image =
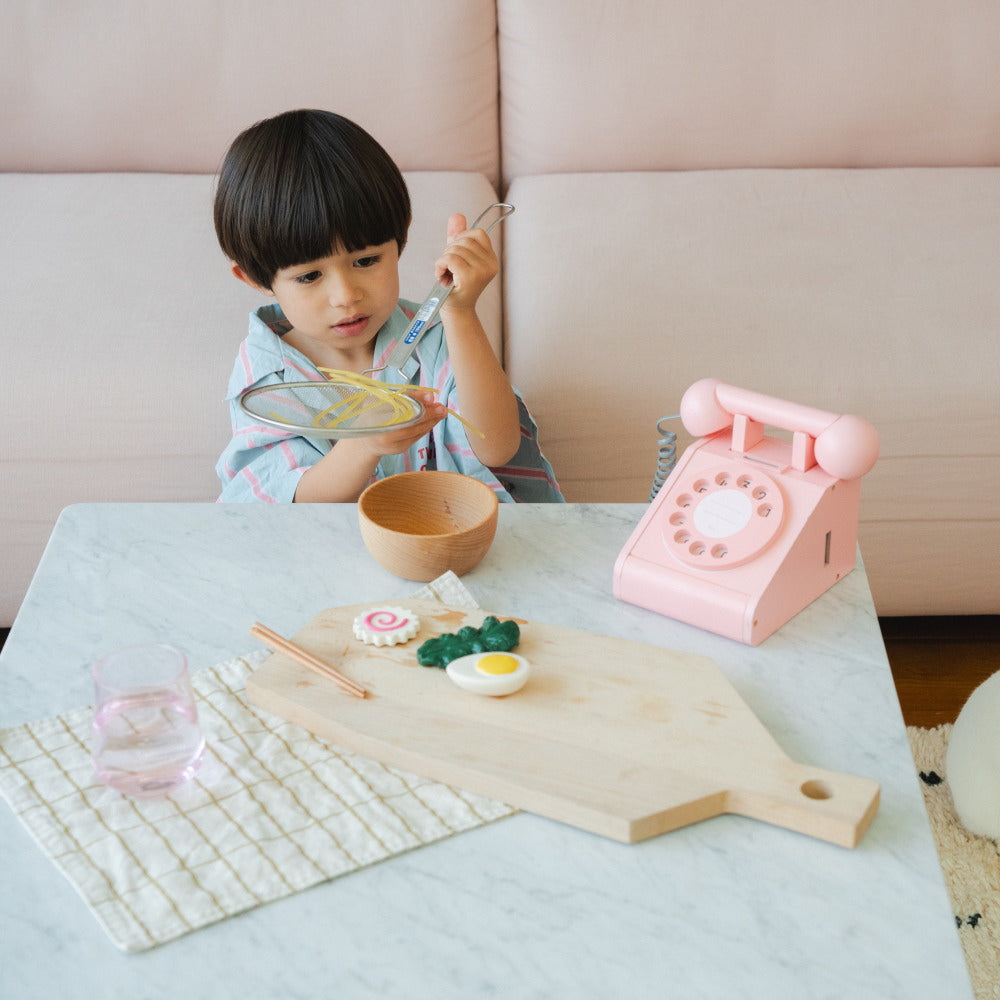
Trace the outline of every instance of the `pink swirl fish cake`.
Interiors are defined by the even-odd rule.
[[[385,646],[405,643],[417,635],[419,628],[419,617],[404,608],[384,606],[371,609],[357,616],[353,623],[353,633],[356,638],[367,644],[378,646]]]

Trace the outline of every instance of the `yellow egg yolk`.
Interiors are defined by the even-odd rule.
[[[506,674],[514,672],[518,666],[518,662],[514,657],[501,653],[485,654],[476,661],[475,666],[477,671],[485,674],[496,675]]]

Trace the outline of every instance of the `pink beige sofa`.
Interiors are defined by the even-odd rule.
[[[984,0],[858,2],[597,0],[368,0],[131,3],[124,0],[8,0],[0,17],[0,239],[5,386],[0,398],[0,532],[6,565],[0,581],[0,624],[10,624],[59,510],[81,501],[214,501],[218,491],[212,466],[229,433],[222,391],[254,294],[229,277],[211,229],[213,174],[230,139],[247,124],[291,107],[320,106],[354,117],[381,140],[404,168],[416,204],[413,234],[403,258],[403,294],[422,299],[451,211],[474,214],[501,195],[518,209],[503,229],[503,271],[482,307],[497,350],[539,420],[543,443],[570,501],[645,501],[655,469],[657,418],[675,412],[684,389],[706,376],[827,410],[862,414],[880,431],[883,453],[862,488],[861,545],[880,615],[1000,612],[1000,59],[1000,7]]]

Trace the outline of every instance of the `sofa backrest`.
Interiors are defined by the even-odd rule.
[[[771,167],[975,166],[1000,164],[1000,64],[995,48],[1000,34],[1000,6],[989,0],[811,0],[802,3],[785,0],[629,0],[581,5],[575,0],[498,0],[503,168],[505,179],[545,173]]]
[[[866,554],[883,613],[977,610],[996,596],[980,579],[974,601],[963,575],[995,518],[995,375],[1000,296],[992,274],[1000,198],[1000,155],[1000,6],[992,0],[475,0],[290,0],[282,5],[255,0],[6,0],[0,14],[0,208],[3,335],[18,346],[18,369],[36,373],[73,423],[36,419],[39,379],[19,381],[0,408],[0,450],[14,472],[0,483],[0,533],[11,550],[6,590],[0,590],[0,622],[14,610],[60,507],[79,500],[207,500],[215,496],[214,460],[229,434],[221,395],[253,295],[227,275],[210,225],[211,178],[231,137],[252,121],[296,105],[333,108],[355,118],[385,144],[410,179],[416,218],[401,266],[404,295],[420,298],[443,237],[442,214],[479,211],[499,191],[518,205],[518,215],[493,235],[508,240],[502,278],[480,300],[486,326],[497,345],[503,292],[506,367],[539,419],[543,445],[570,500],[642,500],[654,473],[653,428],[691,382],[707,375],[825,409],[859,413],[877,423],[885,452],[865,485]],[[155,395],[183,386],[182,417],[164,425]],[[945,480],[964,484],[945,501],[925,487],[928,460]]]
[[[571,0],[498,0],[503,167],[507,196],[519,209],[506,232],[505,365],[538,419],[541,441],[568,500],[637,502],[648,496],[655,469],[657,420],[674,413],[687,386],[706,376],[820,409],[861,415],[877,426],[883,452],[862,487],[861,543],[880,614],[995,613],[998,574],[982,553],[997,545],[997,380],[1000,291],[992,277],[1000,218],[1000,73],[1000,6],[988,0],[640,0],[579,4]],[[678,420],[666,426],[680,432],[678,453],[688,441]],[[962,488],[929,489],[934,481]]]
[[[431,5],[404,0],[291,0],[278,4],[261,0],[215,3],[192,0],[150,3],[116,0],[82,3],[41,0],[5,3],[0,20],[0,171],[139,171],[213,174],[230,140],[250,123],[293,107],[320,107],[337,111],[360,122],[385,144],[404,171],[443,170],[483,173],[496,187],[499,171],[494,0],[437,0]]]

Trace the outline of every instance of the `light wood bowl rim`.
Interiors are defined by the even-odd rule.
[[[422,470],[405,472],[386,477],[371,484],[363,491],[358,500],[358,513],[368,524],[381,531],[399,536],[403,538],[438,539],[458,538],[480,530],[497,516],[499,503],[495,493],[488,485],[472,477],[446,470]],[[393,488],[402,488],[404,484],[393,480],[411,479],[417,476],[452,477],[453,479],[466,481],[459,484],[460,488],[482,493],[484,497],[488,494],[495,502],[481,519],[463,528],[441,533],[418,533],[389,526],[371,516],[368,509],[374,495],[382,493],[391,488],[385,484],[393,483]]]

